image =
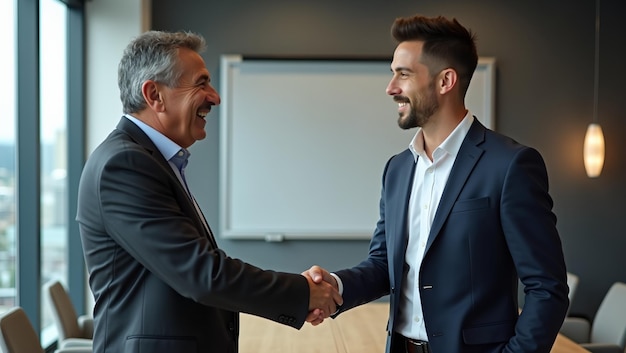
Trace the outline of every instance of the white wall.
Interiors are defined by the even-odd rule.
[[[85,16],[86,27],[86,146],[88,155],[103,140],[116,125],[122,113],[122,109],[117,82],[117,66],[124,49],[131,39],[150,28],[150,8],[151,0],[94,0],[86,2]]]

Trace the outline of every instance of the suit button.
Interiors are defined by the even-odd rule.
[[[278,322],[283,323],[281,324],[293,325],[297,322],[296,321],[295,317],[292,317],[287,315],[281,314],[278,318]]]

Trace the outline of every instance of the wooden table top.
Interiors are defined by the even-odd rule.
[[[335,319],[328,319],[316,327],[306,323],[300,331],[253,315],[242,314],[239,343],[239,353],[246,353],[357,353],[384,353],[387,335],[386,330],[388,315],[388,303],[382,302],[373,302],[350,310],[342,314]],[[588,351],[566,337],[559,334],[550,353],[590,353]]]

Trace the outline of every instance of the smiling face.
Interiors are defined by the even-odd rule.
[[[162,133],[182,147],[186,148],[192,145],[195,141],[204,139],[206,135],[205,126],[206,122],[205,118],[210,111],[212,106],[220,104],[220,96],[210,83],[210,75],[201,56],[191,49],[180,48],[179,55],[178,69],[183,70],[176,87],[169,87],[164,84],[158,84],[163,107],[159,115],[159,120],[162,127]]]
[[[428,67],[420,62],[423,44],[421,41],[404,41],[399,44],[395,50],[391,67],[393,76],[386,90],[387,94],[391,95],[398,104],[398,114],[399,112],[398,125],[404,129],[409,129],[415,127],[423,127],[440,107],[435,89],[435,78],[431,78]]]

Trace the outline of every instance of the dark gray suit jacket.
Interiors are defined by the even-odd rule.
[[[454,353],[549,352],[564,318],[568,305],[565,263],[548,190],[548,179],[544,162],[537,151],[487,129],[476,119],[462,144],[450,174],[433,221],[419,275],[420,281],[416,289],[420,293],[426,329],[433,353]],[[408,204],[415,166],[413,155],[406,150],[390,159],[384,171],[379,220],[370,245],[369,257],[356,267],[337,272],[344,285],[342,311],[384,295],[390,294],[387,352],[395,344],[392,333],[396,326],[406,265],[405,259],[408,237]],[[518,276],[526,286],[525,306],[519,318],[517,295]]]
[[[168,163],[142,130],[127,118],[122,118],[117,127],[93,153],[85,164],[79,187],[77,219],[89,275],[90,286],[95,298],[94,316],[95,322],[94,353],[148,352],[152,353],[237,352],[238,312],[247,312],[297,328],[302,326],[308,311],[309,289],[306,279],[302,275],[266,271],[229,257],[215,245],[212,235],[205,228],[191,201]]]

